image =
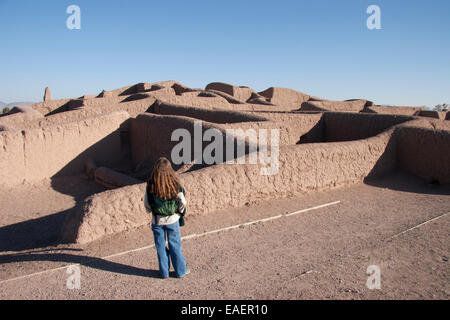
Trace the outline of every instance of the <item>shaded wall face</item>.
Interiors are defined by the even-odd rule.
[[[327,142],[348,141],[364,139],[375,136],[394,125],[415,119],[414,118],[405,116],[393,115],[363,114],[335,113],[326,112],[323,116],[324,124],[324,141]]]
[[[320,114],[304,114],[297,117],[276,117],[272,120],[268,121],[253,122],[235,123],[223,125],[219,125],[223,128],[228,128],[233,129],[242,128],[242,130],[253,129],[257,132],[261,129],[265,129],[269,132],[273,130],[278,130],[279,134],[279,143],[281,146],[294,145],[304,143],[318,142],[323,141],[323,134],[321,116]]]
[[[158,158],[165,157],[171,160],[171,154],[174,147],[180,143],[179,141],[171,141],[172,133],[178,129],[186,129],[190,135],[191,152],[189,159],[194,159],[194,149],[195,141],[194,122],[203,124],[201,134],[197,135],[200,139],[201,153],[206,152],[206,148],[211,145],[212,141],[208,140],[203,141],[205,131],[212,128],[219,130],[222,135],[222,147],[223,153],[222,162],[233,159],[244,150],[245,155],[258,149],[259,130],[264,129],[268,136],[267,144],[272,144],[271,135],[273,130],[278,130],[278,141],[280,145],[296,145],[304,133],[312,130],[320,121],[320,115],[307,115],[287,120],[248,122],[213,124],[202,120],[213,115],[207,110],[201,110],[192,114],[198,119],[147,113],[140,115],[135,119],[130,119],[130,135],[132,155],[135,166],[140,169],[142,165],[152,166]],[[228,112],[220,112],[214,111],[216,118],[230,120],[246,120],[259,119],[255,116]],[[193,112],[191,110],[178,107],[173,107],[176,112]],[[200,167],[198,162],[195,169],[211,165],[211,163],[202,162]],[[233,154],[229,154],[227,143],[232,143]],[[174,168],[177,169],[180,165],[174,163]],[[318,137],[310,136],[310,140]]]
[[[438,183],[445,184],[450,183],[450,131],[446,130],[437,130],[415,127],[404,126],[395,130],[395,136],[397,140],[397,156],[399,168],[424,179],[430,183]]]
[[[151,166],[161,157],[165,157],[172,161],[172,150],[184,140],[184,138],[176,137],[180,140],[172,141],[172,135],[177,129],[186,130],[189,135],[188,139],[190,147],[190,153],[187,159],[194,160],[196,156],[195,151],[196,138],[200,140],[199,149],[202,155],[205,148],[213,141],[203,141],[203,136],[206,130],[211,129],[216,129],[222,133],[222,150],[226,150],[226,141],[223,129],[215,126],[210,123],[194,119],[175,116],[165,116],[146,113],[140,115],[134,119],[130,119],[130,137],[132,156],[135,166],[139,168],[143,165]],[[204,162],[200,163],[196,162],[197,168],[206,166],[210,164]],[[195,127],[196,122],[201,123],[201,129],[196,132]],[[175,170],[187,163],[180,164],[174,163],[173,164]],[[222,161],[226,161],[226,155],[224,151]]]
[[[120,125],[130,117],[125,111],[103,116],[87,119],[83,121],[45,128],[6,132],[0,132],[0,180],[3,185],[11,185],[20,183],[24,180],[33,181],[49,178],[55,175],[69,175],[83,172],[85,159],[91,158],[105,164],[111,164],[121,160],[121,150],[119,130]]]

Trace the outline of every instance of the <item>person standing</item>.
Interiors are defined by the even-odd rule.
[[[147,211],[152,213],[152,228],[159,266],[159,271],[162,278],[169,278],[170,261],[171,261],[177,277],[181,278],[190,273],[190,270],[186,268],[186,261],[181,250],[180,217],[185,211],[186,206],[185,191],[181,185],[177,176],[170,162],[167,158],[161,157],[155,164],[151,175],[148,180],[144,200],[144,205]],[[168,243],[168,249],[166,246],[166,238]]]

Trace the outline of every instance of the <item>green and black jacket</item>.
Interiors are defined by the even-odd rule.
[[[147,209],[151,209],[151,212],[156,215],[166,216],[170,216],[176,213],[182,214],[185,209],[185,204],[180,200],[180,196],[177,196],[171,199],[163,199],[158,197],[154,194],[149,191],[149,187],[147,183],[146,194],[147,199],[148,203],[144,203]],[[179,186],[179,194],[182,193],[184,200],[185,191],[183,187]]]

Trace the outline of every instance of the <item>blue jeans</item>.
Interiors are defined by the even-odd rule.
[[[170,263],[169,256],[171,260],[177,277],[181,277],[185,275],[186,271],[186,261],[182,253],[181,246],[181,237],[179,224],[178,220],[174,223],[169,225],[158,225],[152,224],[152,229],[154,236],[154,241],[157,253],[161,277],[165,278],[169,276]],[[167,233],[168,249],[166,247],[166,235]]]

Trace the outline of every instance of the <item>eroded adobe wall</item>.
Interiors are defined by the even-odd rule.
[[[56,113],[36,120],[21,122],[15,125],[15,128],[22,129],[40,128],[58,125],[82,120],[93,117],[118,111],[126,111],[132,118],[144,112],[155,102],[155,98],[150,97],[145,99],[134,101],[117,103],[109,105],[87,106],[74,110]]]
[[[176,115],[189,117],[194,118],[205,121],[217,123],[231,123],[240,122],[259,121],[263,121],[267,119],[257,115],[250,115],[246,113],[238,112],[230,110],[211,110],[188,106],[172,104],[165,102],[161,101],[157,101],[149,110],[149,112],[164,115]]]
[[[231,108],[230,103],[224,98],[219,96],[213,97],[208,97],[185,95],[175,95],[164,93],[160,93],[158,90],[151,94],[156,98],[169,104],[183,105],[188,106],[200,108],[211,109],[227,109]]]
[[[358,99],[353,100],[341,101],[321,100],[307,101],[302,103],[301,106],[300,111],[327,111],[348,112],[359,112],[363,110],[367,106],[373,103],[367,100]]]
[[[418,107],[398,106],[393,107],[383,106],[369,106],[365,108],[360,112],[369,113],[376,113],[385,114],[402,115],[411,116],[415,115],[416,112],[425,110],[425,108]]]
[[[291,136],[287,136],[286,145],[309,143],[325,142],[323,113],[277,112],[259,112],[251,113],[249,114],[257,114],[266,118],[274,122],[279,123],[280,129],[287,127],[287,133]]]
[[[36,103],[30,106],[34,109],[44,115],[45,115],[51,112],[67,103],[73,99],[67,98],[63,99],[61,99],[46,101]]]
[[[6,115],[0,117],[0,125],[10,128],[17,128],[24,122],[33,121],[38,120],[44,118],[44,115],[34,109],[30,106],[23,106],[19,107],[15,107]]]
[[[254,90],[248,87],[241,86],[237,86],[225,83],[218,82],[214,82],[209,84],[204,88],[207,90],[219,91],[229,95],[238,100],[239,101],[245,102],[250,99],[250,98],[254,92]]]
[[[301,92],[292,89],[286,88],[275,87],[271,87],[259,93],[259,94],[267,99],[271,103],[276,105],[287,106],[298,109],[302,103],[309,100],[310,96]]]
[[[175,91],[170,87],[176,84],[180,84],[176,81],[159,81],[161,82],[147,83],[140,83],[113,90],[105,91],[104,89],[99,95],[84,95],[78,98],[69,98],[45,101],[33,104],[32,108],[44,115],[67,111],[71,110],[71,104],[79,102],[81,101],[82,106],[91,107],[117,104],[127,98],[128,96],[140,93],[155,93],[156,87],[163,89],[157,94],[161,94],[163,93],[175,95]]]
[[[105,165],[115,163],[121,159],[121,147],[118,129],[129,117],[128,113],[122,111],[65,124],[45,128],[0,132],[0,180],[2,184],[9,185],[20,183],[24,180],[33,181],[49,178],[57,174],[68,175],[83,172],[85,160],[91,158]]]
[[[450,125],[444,120],[438,120],[431,122],[429,126],[421,125],[417,125],[419,122],[405,124],[395,129],[395,136],[398,146],[397,150],[398,166],[399,168],[424,179],[430,183],[437,182],[443,184],[450,183]]]
[[[227,100],[227,102],[231,103],[232,104],[242,104],[246,102],[244,102],[239,100],[233,97],[233,96],[221,91],[210,89],[204,91],[206,91],[206,92],[222,97]]]
[[[257,135],[260,129],[266,129],[269,138],[273,130],[278,130],[279,134],[279,143],[281,146],[288,145],[293,145],[303,143],[310,143],[323,141],[323,123],[321,114],[302,114],[302,115],[279,117],[275,117],[274,120],[268,119],[265,121],[260,121],[236,123],[230,123],[222,125],[217,125],[225,129],[235,129],[233,130],[241,129],[245,132],[249,129],[254,129]],[[270,114],[258,113],[269,118]]]
[[[378,172],[392,170],[395,164],[395,150],[389,146],[391,132],[385,132],[377,136],[366,140],[348,142],[311,144],[284,147],[280,150],[278,174],[267,176],[261,174],[262,164],[248,164],[240,165],[222,164],[182,174],[180,179],[187,191],[188,209],[189,215],[204,215],[214,210],[242,206],[249,201],[275,198],[342,186],[360,182],[377,168]],[[84,243],[92,241],[105,235],[126,230],[149,223],[151,217],[144,211],[143,202],[145,183],[96,194],[85,200],[84,208],[69,216],[62,231],[63,240]]]
[[[114,95],[110,96],[104,97],[93,96],[95,97],[88,96],[84,96],[79,98],[65,99],[54,100],[46,101],[34,104],[31,107],[37,111],[47,116],[59,113],[70,111],[79,108],[87,106],[101,106],[101,105],[117,103],[125,98]]]
[[[179,141],[171,141],[172,133],[178,129],[187,130],[190,136],[190,140],[191,152],[189,156],[190,161],[194,159],[194,140],[196,137],[194,127],[196,119],[180,116],[159,115],[150,113],[139,114],[135,119],[130,119],[130,137],[132,156],[135,166],[139,167],[145,164],[153,164],[158,158],[163,157],[171,159],[171,153],[175,145],[179,144]],[[211,142],[201,140],[205,131],[212,128],[220,131],[224,137],[225,135],[222,128],[210,122],[201,121],[202,130],[199,136],[201,144],[201,150]],[[225,138],[222,146],[225,150]],[[178,164],[174,164],[174,168],[178,168]]]
[[[266,129],[269,145],[271,141],[271,132],[276,129],[279,133],[279,145],[294,145],[300,143],[303,135],[309,133],[310,142],[323,140],[323,131],[321,119],[322,115],[316,114],[290,116],[274,121],[269,121],[263,117],[255,115],[236,113],[226,111],[220,112],[216,111],[202,110],[195,112],[191,109],[184,109],[177,106],[169,106],[171,110],[166,110],[169,115],[149,114],[148,113],[140,115],[135,119],[130,119],[130,135],[133,158],[135,165],[140,166],[143,162],[154,163],[161,155],[170,159],[172,149],[179,141],[171,141],[171,135],[177,129],[186,129],[190,133],[192,146],[194,137],[194,122],[200,118],[203,130],[202,137],[205,130],[212,128],[219,129],[222,133],[224,143],[226,143],[225,136],[228,128],[234,131],[230,136],[246,144],[246,154],[250,142],[257,143],[257,141],[250,140],[252,132],[248,131],[253,128],[253,132],[257,138],[260,129]],[[182,113],[184,116],[175,116],[171,111]],[[202,141],[203,148],[211,143],[208,141]],[[227,119],[227,123],[218,123],[218,119],[222,120]],[[194,151],[192,147],[191,157],[192,160]],[[214,123],[205,121],[206,119],[214,121]],[[193,117],[185,117],[186,113]],[[231,123],[239,120],[244,122]]]
[[[446,112],[438,111],[424,110],[426,111],[419,111],[415,113],[416,116],[433,118],[437,119],[441,119],[445,120],[446,118]]]
[[[405,116],[395,115],[369,114],[357,113],[347,113],[325,112],[324,115],[324,137],[326,142],[345,141],[363,139],[374,136],[387,129],[395,125],[408,121],[414,120],[414,118]]]

